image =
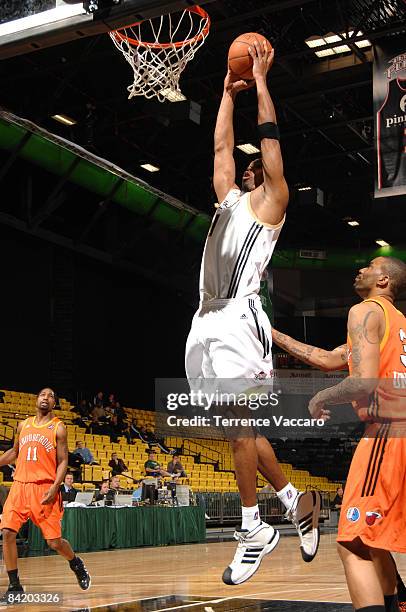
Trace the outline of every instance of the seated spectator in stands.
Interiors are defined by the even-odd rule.
[[[93,400],[93,407],[104,407],[105,403],[104,405],[103,392],[101,391],[99,391],[95,396]]]
[[[140,433],[140,429],[137,423],[137,419],[134,418],[129,428],[129,432],[131,439],[132,440],[136,438],[141,439]]]
[[[156,454],[153,450],[148,453],[148,460],[144,464],[145,472],[146,476],[154,477],[167,476],[172,476],[169,472],[163,469],[162,468],[159,462],[156,461]]]
[[[174,476],[185,478],[187,477],[187,475],[182,464],[181,463],[179,456],[177,454],[173,454],[172,460],[168,463],[167,468],[168,473],[172,474]]]
[[[91,414],[92,418],[94,416],[100,421],[105,421],[106,419],[106,411],[104,407],[102,406],[96,406],[92,409]]]
[[[108,426],[109,430],[110,439],[112,443],[118,442],[119,437],[125,437],[128,443],[131,443],[131,439],[128,430],[128,425],[125,423],[119,421],[116,415],[111,417],[110,422]]]
[[[90,465],[98,465],[98,464],[95,460],[90,450],[86,447],[85,447],[83,442],[81,441],[77,441],[75,451],[74,449],[73,454],[78,455],[82,457],[84,463]]]
[[[71,502],[75,500],[78,490],[73,487],[73,474],[69,472],[65,476],[64,483],[60,486],[60,490],[62,498],[62,501]]]
[[[104,433],[104,426],[101,425],[96,416],[92,416],[91,418],[91,422],[86,426],[86,434],[94,434],[99,435]]]
[[[82,399],[79,403],[78,406],[72,408],[73,413],[74,412],[83,418],[87,418],[89,417],[90,407],[86,399]]]
[[[332,503],[332,509],[335,509],[339,511],[341,510],[343,495],[344,492],[342,487],[338,487],[336,491],[336,495]]]
[[[84,463],[82,456],[73,452],[68,452],[68,467],[73,476],[74,482],[82,482],[82,475],[81,468]]]
[[[173,452],[165,445],[163,437],[161,438],[157,437],[155,433],[151,430],[146,430],[147,440],[147,441],[150,446],[155,445],[157,445],[163,452],[167,454],[171,454]]]
[[[116,401],[115,404],[114,409],[115,407],[115,413],[117,417],[119,422],[122,422],[127,420],[127,416],[125,411],[124,409],[118,401]]]
[[[127,467],[122,459],[118,457],[117,453],[113,452],[111,458],[111,459],[108,464],[111,469],[112,473],[112,476],[119,475],[128,470],[128,467]]]
[[[2,391],[0,391],[0,403],[4,403],[4,399],[5,393]]]

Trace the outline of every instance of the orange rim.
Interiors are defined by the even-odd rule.
[[[186,8],[185,11],[193,12],[200,16],[203,19],[207,20],[207,23],[200,33],[189,39],[182,41],[171,43],[153,43],[141,41],[130,37],[123,33],[126,28],[137,26],[142,23],[142,21],[136,22],[119,29],[111,32],[111,33],[117,41],[125,41],[132,46],[143,46],[149,48],[162,49],[175,47],[179,48],[187,44],[191,45],[206,37],[209,32],[211,23],[208,13],[202,8],[198,6],[193,6],[195,7]]]

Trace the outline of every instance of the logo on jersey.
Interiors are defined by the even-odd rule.
[[[238,200],[241,194],[240,190],[234,189],[227,195],[226,199],[222,202],[218,208],[219,211],[222,210],[232,207]]]
[[[46,428],[51,430],[55,428],[55,423],[53,423],[51,424]]]
[[[255,379],[258,380],[262,380],[266,378],[267,376],[265,372],[261,371],[259,373],[255,373],[254,376]]]
[[[404,112],[406,112],[406,94],[401,98],[400,103],[400,109]]]
[[[359,520],[360,516],[360,512],[358,508],[356,507],[351,507],[347,509],[346,519],[352,522],[356,522]]]
[[[247,315],[243,314],[240,316],[240,319],[247,319],[248,318]]]
[[[365,519],[368,526],[370,526],[374,525],[377,519],[381,519],[383,517],[382,516],[379,512],[373,511],[367,511],[366,514],[366,519]]]

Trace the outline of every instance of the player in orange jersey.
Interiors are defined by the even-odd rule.
[[[406,263],[391,257],[378,257],[359,271],[354,283],[354,288],[363,301],[349,310],[347,344],[329,352],[300,343],[273,329],[273,340],[280,346],[303,361],[326,370],[337,369],[344,366],[347,359],[350,375],[336,386],[320,391],[310,402],[309,409],[313,417],[328,419],[330,415],[329,406],[351,401],[360,418],[367,423],[365,433],[356,450],[351,465],[343,501],[338,531],[338,550],[343,563],[353,605],[358,612],[386,612],[398,610],[396,568],[389,551],[406,552],[406,438],[406,317],[392,305],[398,294],[406,288]]]
[[[18,577],[16,536],[22,525],[30,518],[40,528],[48,546],[66,558],[82,589],[86,590],[90,587],[91,579],[82,560],[75,555],[68,541],[61,538],[61,524],[63,508],[59,489],[66,472],[68,460],[67,435],[64,425],[53,413],[56,402],[55,392],[51,389],[47,388],[41,390],[37,397],[37,415],[19,423],[13,447],[0,456],[0,466],[16,462],[14,481],[4,507],[0,527],[2,531],[4,559],[9,578],[9,585],[7,591],[0,599],[0,603],[12,603],[15,594],[24,592]]]

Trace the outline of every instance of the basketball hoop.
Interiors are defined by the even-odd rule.
[[[196,52],[204,42],[210,30],[210,18],[206,11],[197,5],[184,10],[180,16],[169,14],[135,23],[109,33],[115,45],[122,53],[134,71],[134,82],[127,87],[129,94],[128,98],[141,95],[147,98],[157,97],[159,101],[183,99],[179,85],[179,79],[188,62],[193,59]]]

